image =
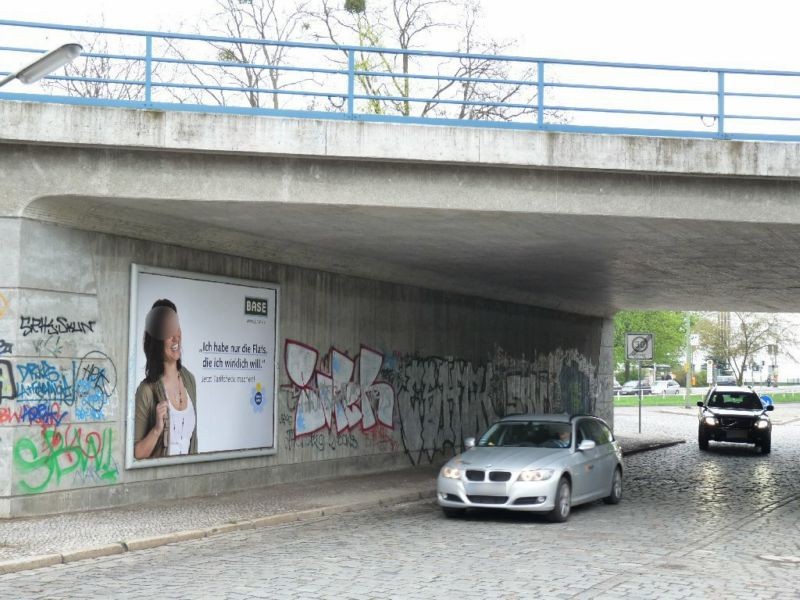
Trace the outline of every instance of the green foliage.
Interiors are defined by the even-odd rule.
[[[714,361],[715,366],[730,365],[740,385],[742,384],[745,370],[756,355],[774,345],[779,349],[779,353],[788,354],[787,349],[797,345],[798,339],[791,324],[779,314],[734,312],[732,313],[713,313],[705,315],[698,324],[697,328],[700,334],[701,342],[706,349],[708,358]],[[728,317],[721,320],[720,315]]]
[[[654,361],[658,364],[678,365],[684,362],[686,338],[684,313],[675,311],[620,311],[614,318],[615,329],[614,340],[614,356],[615,364],[620,364],[626,362],[625,344],[625,333],[654,333]]]
[[[362,14],[366,12],[366,0],[345,0],[344,5],[344,9],[348,12],[352,14]]]

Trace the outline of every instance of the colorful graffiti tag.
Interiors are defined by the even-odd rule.
[[[13,450],[13,460],[15,468],[20,477],[18,485],[23,493],[41,493],[53,486],[60,485],[66,476],[72,474],[81,482],[94,481],[101,483],[113,483],[117,481],[119,470],[112,453],[113,443],[113,429],[108,427],[99,431],[69,425],[62,429],[56,428],[42,430],[40,444],[29,437],[20,438],[15,444]]]
[[[323,358],[313,346],[288,339],[285,348],[285,365],[289,381],[289,405],[293,417],[286,415],[286,422],[294,425],[287,433],[286,449],[310,448],[320,451],[333,450],[341,446],[356,450],[359,437],[375,437],[375,432],[381,432],[381,448],[393,449],[397,438],[412,463],[433,462],[437,457],[460,448],[465,437],[477,435],[498,419],[512,413],[593,412],[597,396],[597,367],[576,349],[537,354],[533,360],[509,356],[499,347],[479,365],[462,359],[393,354],[387,355],[362,344],[355,359],[333,346]],[[354,431],[360,435],[340,445],[335,436]],[[372,448],[377,449],[376,439],[372,439]],[[302,442],[294,441],[305,436],[309,439]]]
[[[294,432],[296,437],[311,434],[324,428],[341,433],[360,426],[363,431],[379,426],[393,429],[394,391],[389,384],[379,380],[384,354],[362,345],[358,356],[351,358],[345,353],[333,347],[318,368],[319,352],[311,346],[288,339],[285,346],[285,363],[295,406]]]

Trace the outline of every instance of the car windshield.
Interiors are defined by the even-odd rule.
[[[487,447],[491,446],[502,447],[535,447],[568,448],[571,443],[571,424],[565,423],[534,421],[516,421],[512,422],[503,422],[493,425],[480,439],[477,445]]]
[[[755,393],[749,392],[715,392],[708,402],[708,406],[712,408],[719,408],[739,410],[759,410],[763,408],[761,401]]]

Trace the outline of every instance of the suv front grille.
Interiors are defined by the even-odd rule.
[[[752,427],[754,423],[754,419],[747,417],[720,417],[720,425],[726,429],[748,429]]]
[[[499,471],[489,472],[489,480],[495,482],[505,482],[510,480],[511,476],[510,472]]]

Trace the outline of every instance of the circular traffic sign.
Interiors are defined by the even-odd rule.
[[[645,352],[649,345],[649,340],[645,337],[639,336],[632,339],[631,346],[633,351],[639,353]]]

